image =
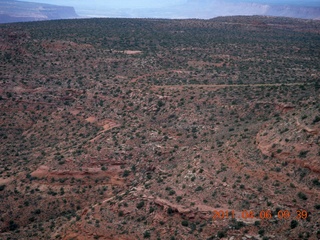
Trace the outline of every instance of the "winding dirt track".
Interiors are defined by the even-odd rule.
[[[152,87],[156,89],[159,88],[173,88],[173,89],[190,87],[201,88],[216,88],[235,87],[263,87],[282,86],[295,86],[308,85],[312,85],[309,83],[297,82],[295,83],[281,83],[261,84],[217,84],[207,84],[209,85],[201,84],[197,84],[177,85],[153,85]]]

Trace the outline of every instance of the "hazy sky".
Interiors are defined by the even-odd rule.
[[[28,0],[31,2],[37,2],[53,4],[62,5],[74,6],[75,8],[82,7],[98,7],[96,6],[107,8],[157,8],[168,7],[183,4],[189,2],[196,2],[200,3],[207,4],[211,2],[219,2],[215,0],[158,0],[92,0],[88,1],[84,0],[85,1],[77,0]],[[320,0],[238,0],[240,1],[234,0],[222,0],[221,2],[231,2],[235,3],[244,2],[249,2],[266,4],[289,5],[311,6],[315,6],[320,7]],[[24,1],[29,1],[27,0],[21,0]]]
[[[73,6],[80,17],[144,17],[167,18],[210,18],[218,16],[243,15],[274,15],[279,16],[277,12],[273,14],[270,11],[270,5],[289,5],[311,7],[320,7],[320,0],[237,0],[156,0],[74,0],[19,0],[22,1],[27,1],[69,6]],[[304,15],[288,15],[293,17],[308,18],[309,13],[305,13]],[[316,15],[316,19],[320,16]]]
[[[60,5],[64,5],[77,7],[78,6],[82,7],[85,6],[89,7],[102,6],[105,8],[158,8],[172,6],[182,4],[188,1],[186,0],[117,0],[92,0],[88,1],[70,0],[21,0],[24,1],[37,2],[42,3],[46,3]]]
[[[320,6],[320,0],[304,0],[306,1],[300,0],[244,0],[240,1],[230,0],[230,2],[250,2],[266,4],[270,4],[285,5],[292,5],[309,6]]]

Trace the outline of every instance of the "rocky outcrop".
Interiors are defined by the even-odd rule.
[[[297,117],[289,117],[276,122],[272,122],[264,126],[257,135],[256,138],[257,147],[263,155],[270,157],[274,157],[284,162],[288,162],[297,165],[301,167],[310,169],[312,172],[319,173],[320,169],[318,151],[319,134],[320,130],[318,125],[306,125],[302,120]],[[293,107],[290,105],[284,105],[278,109],[281,110],[285,109],[285,107]]]
[[[0,23],[20,22],[45,20],[64,19],[77,18],[78,16],[75,11],[73,7],[61,6],[47,4],[27,2],[13,1],[8,0],[6,1],[0,1]]]

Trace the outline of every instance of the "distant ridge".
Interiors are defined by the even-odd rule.
[[[203,1],[190,0],[185,4],[176,9],[172,10],[172,12],[177,12],[182,16],[186,16],[194,18],[204,18],[204,19],[222,16],[247,15],[247,16],[254,15],[286,17],[308,19],[320,19],[320,7],[301,6],[293,5],[279,5],[256,3],[243,2],[233,3],[226,1],[218,1],[214,0],[210,1],[205,0]]]
[[[266,13],[266,15],[273,16],[279,16],[290,17],[306,19],[315,19],[319,20],[320,18],[320,8],[318,7],[307,7],[287,6],[272,6]]]
[[[28,2],[24,2],[12,0],[0,0],[0,23],[22,22],[29,21],[38,21],[45,20],[64,19],[77,18],[79,17],[75,11],[73,7],[61,6],[47,4]]]
[[[0,23],[20,22],[45,20],[62,19],[79,18],[79,15],[86,18],[97,17],[126,18],[157,18],[180,19],[187,19],[191,18],[208,19],[223,16],[250,16],[254,15],[267,16],[288,17],[295,18],[320,20],[320,7],[317,6],[313,7],[309,6],[265,4],[256,2],[233,2],[226,0],[188,0],[187,2],[168,7],[158,8],[113,8],[109,5],[98,1],[93,4],[89,2],[79,4],[68,0],[63,3],[60,0],[60,4],[66,4],[70,5],[75,4],[73,7],[54,5],[43,3],[28,2],[12,0],[0,0]],[[78,9],[76,13],[74,8]]]
[[[105,4],[99,4],[93,8],[88,5],[79,7],[75,6],[79,14],[83,16],[108,17],[135,18],[157,18],[180,19],[188,19],[193,18],[208,19],[220,16],[237,16],[241,15],[246,16],[258,15],[265,16],[271,16],[286,17],[306,19],[320,19],[320,7],[318,6],[311,7],[311,6],[283,4],[267,4],[251,1],[253,2],[247,2],[243,1],[234,2],[227,0],[189,0],[187,2],[168,7],[160,8],[113,8]]]

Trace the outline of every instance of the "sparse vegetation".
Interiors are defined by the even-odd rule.
[[[285,18],[237,16],[207,20],[123,19],[84,19],[8,24],[0,25],[0,59],[1,65],[0,112],[0,181],[1,201],[0,238],[11,239],[63,239],[78,235],[85,238],[190,239],[230,238],[241,233],[269,238],[276,232],[277,238],[294,239],[301,233],[302,238],[317,239],[316,232],[311,230],[316,224],[316,213],[319,209],[319,118],[320,102],[317,85],[320,66],[319,22]],[[316,212],[302,222],[273,220],[246,224],[248,219],[239,219],[243,210],[253,210],[256,216],[262,209],[271,209],[275,215],[275,207],[284,206],[293,213],[298,205]],[[212,209],[221,210],[225,218],[212,227]],[[237,220],[231,218],[231,208],[236,212]],[[285,225],[291,231],[283,231]]]

